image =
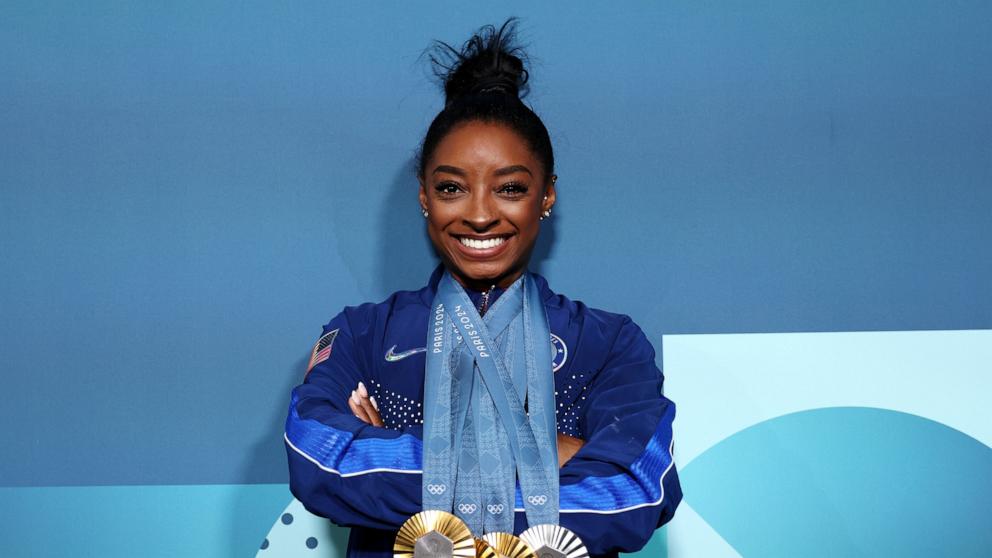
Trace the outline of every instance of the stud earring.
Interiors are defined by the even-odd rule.
[[[543,212],[539,220],[543,220],[547,218],[550,218],[551,214],[551,209],[549,208]]]
[[[422,208],[422,214],[424,218],[427,218],[429,215],[428,211],[426,209]]]

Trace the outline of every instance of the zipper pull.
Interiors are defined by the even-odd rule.
[[[489,303],[489,299],[491,294],[495,288],[495,284],[493,284],[488,291],[483,292],[479,310],[480,316],[484,315],[488,307]]]

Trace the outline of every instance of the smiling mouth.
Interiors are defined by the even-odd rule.
[[[464,246],[472,249],[483,250],[494,248],[500,246],[507,240],[507,237],[503,236],[499,237],[496,237],[484,239],[479,239],[464,237],[458,237],[459,242]]]
[[[502,253],[506,249],[508,240],[513,236],[512,234],[492,235],[483,237],[454,234],[453,237],[457,240],[460,251],[468,257],[479,258],[487,258],[494,257]]]

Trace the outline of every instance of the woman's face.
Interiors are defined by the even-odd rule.
[[[505,288],[519,277],[526,268],[540,228],[540,215],[555,203],[554,183],[545,181],[545,171],[522,137],[506,126],[475,121],[456,126],[440,141],[431,157],[424,166],[424,174],[421,178],[420,204],[428,213],[428,234],[447,268],[462,285],[478,290],[488,289],[495,284]]]

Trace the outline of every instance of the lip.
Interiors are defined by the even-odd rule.
[[[510,243],[515,235],[511,234],[477,235],[469,234],[451,234],[450,236],[460,253],[470,259],[484,260],[494,258],[500,255],[507,250]],[[504,242],[494,247],[482,249],[471,248],[465,245],[461,242],[460,238],[466,238],[476,240],[485,240],[497,238],[505,238]]]

